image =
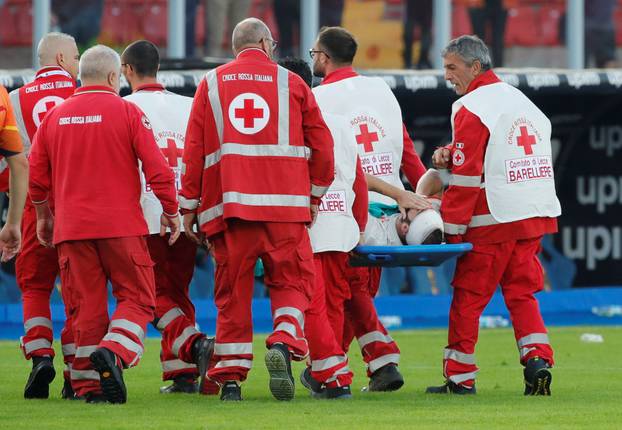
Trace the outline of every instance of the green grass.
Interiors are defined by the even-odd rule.
[[[359,393],[366,380],[360,354],[356,349],[350,356],[351,366],[356,374],[353,386],[355,398],[349,401],[320,401],[311,399],[299,383],[293,402],[278,402],[271,397],[267,385],[267,374],[263,362],[263,336],[257,336],[255,344],[255,363],[248,380],[243,386],[244,403],[224,404],[215,396],[160,395],[157,388],[161,385],[158,358],[158,342],[148,340],[146,354],[139,366],[125,372],[129,402],[125,405],[92,405],[60,400],[62,377],[57,362],[58,375],[51,388],[51,399],[25,401],[22,396],[30,365],[23,359],[15,342],[0,341],[0,429],[267,429],[370,429],[447,428],[464,429],[515,428],[523,430],[534,428],[565,428],[622,429],[622,328],[588,327],[552,328],[550,336],[556,351],[557,364],[553,374],[553,397],[523,397],[522,369],[517,361],[517,353],[513,335],[509,329],[489,329],[481,332],[477,353],[480,370],[477,383],[478,395],[471,397],[423,395],[425,386],[442,382],[440,358],[446,337],[444,330],[404,331],[392,333],[403,351],[401,368],[407,384],[396,393]],[[579,336],[585,332],[601,333],[606,341],[601,344],[580,343]],[[296,378],[302,366],[298,363],[295,367]]]

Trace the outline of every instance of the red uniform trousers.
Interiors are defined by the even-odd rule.
[[[364,360],[367,365],[367,371],[368,377],[379,369],[389,364],[399,364],[400,350],[379,319],[373,300],[379,288],[381,269],[374,267],[361,267],[354,270],[349,282],[351,294],[351,298],[346,304],[345,310],[346,314],[344,330],[343,346],[346,352],[354,337],[356,337]]]
[[[57,244],[63,289],[68,296],[70,307],[69,312],[73,318],[73,330],[77,349],[71,373],[72,387],[79,397],[91,392],[100,392],[99,375],[92,367],[89,358],[90,354],[100,347],[104,347],[115,353],[125,368],[137,364],[143,352],[143,342],[147,324],[154,320],[155,292],[153,266],[144,237],[125,237],[119,238],[68,241]],[[107,280],[111,281],[113,294],[117,301],[115,310],[110,321],[108,316],[107,289]]]
[[[477,369],[474,351],[478,336],[479,318],[492,297],[499,283],[511,317],[521,361],[523,365],[530,358],[538,356],[553,366],[553,353],[534,293],[542,290],[544,277],[542,267],[537,256],[540,249],[540,237],[529,239],[517,240],[485,245],[475,244],[472,251],[459,258],[452,283],[454,290],[449,319],[448,344],[444,352],[444,376],[455,383],[470,386],[474,384]]]
[[[193,342],[199,337],[205,337],[195,327],[195,308],[189,297],[189,287],[194,271],[197,245],[189,239],[182,233],[172,246],[168,245],[169,234],[162,237],[157,234],[147,235],[147,243],[150,255],[154,263],[154,270],[156,294],[156,326],[162,335],[160,356],[163,374],[163,380],[171,380],[177,377],[186,376],[193,378],[198,377],[198,370],[193,361],[191,350]]]
[[[22,293],[24,329],[25,334],[21,339],[21,346],[26,358],[36,357],[47,355],[54,357],[55,353],[52,347],[53,335],[50,306],[50,297],[53,291],[59,271],[58,264],[58,257],[56,249],[45,248],[39,243],[36,233],[36,211],[29,198],[27,198],[22,221],[22,248],[17,256],[15,266],[17,283]],[[66,367],[64,372],[65,378],[69,380],[69,373],[75,352],[75,347],[69,314],[66,311],[66,322],[61,334],[61,340],[62,350]]]
[[[337,260],[344,253],[340,252],[323,252],[314,254],[315,278],[315,287],[310,305],[305,314],[305,335],[309,345],[311,368],[311,374],[313,378],[331,388],[352,384],[352,373],[348,367],[348,359],[340,345],[331,326],[331,322],[327,317],[327,292],[326,285],[331,285],[332,278],[329,274],[326,278],[323,269],[324,262]],[[343,316],[343,299],[337,297],[335,302],[340,302]],[[328,266],[327,272],[332,269]]]
[[[252,363],[252,325],[251,304],[253,292],[254,268],[258,258],[262,259],[265,271],[265,283],[269,288],[273,318],[273,332],[266,340],[267,348],[278,342],[287,345],[295,360],[303,360],[308,354],[308,346],[304,336],[304,313],[308,308],[314,285],[314,274],[313,255],[305,223],[281,222],[258,222],[230,219],[225,230],[210,238],[216,263],[215,286],[215,304],[218,310],[214,354],[217,364],[208,371],[209,379],[221,383],[232,380],[244,382]]]

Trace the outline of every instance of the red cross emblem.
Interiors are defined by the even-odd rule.
[[[521,125],[520,130],[521,135],[517,137],[517,145],[523,147],[526,155],[530,155],[534,153],[533,152],[532,146],[536,144],[536,140],[534,135],[528,134],[527,127]]]
[[[373,152],[373,143],[379,141],[378,137],[378,133],[374,132],[370,133],[367,124],[361,124],[359,127],[360,134],[356,136],[356,140],[357,144],[362,144],[365,152]]]
[[[57,105],[54,101],[46,101],[44,105],[44,110],[40,111],[38,114],[39,123],[41,123],[49,110],[50,110]]]
[[[161,151],[167,159],[170,166],[173,167],[178,167],[178,158],[183,156],[183,149],[178,148],[174,139],[170,138],[167,141],[167,148],[161,148]]]
[[[246,99],[243,101],[244,107],[235,109],[235,117],[244,120],[244,128],[255,128],[255,119],[260,119],[264,116],[263,109],[254,107],[254,99]]]

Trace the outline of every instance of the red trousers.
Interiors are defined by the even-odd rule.
[[[309,346],[311,366],[311,374],[313,378],[331,388],[351,384],[353,373],[349,370],[347,356],[341,347],[341,342],[338,342],[331,326],[331,322],[327,317],[327,301],[325,284],[331,286],[332,278],[329,265],[325,274],[322,267],[325,262],[339,260],[343,252],[324,252],[314,254],[315,276],[315,287],[310,305],[305,314],[305,333]],[[334,302],[340,302],[343,309],[343,299],[335,298]],[[345,293],[348,292],[347,283],[345,283]],[[341,322],[343,328],[343,318]],[[342,280],[342,284],[346,281]]]
[[[197,246],[182,233],[172,246],[168,245],[169,235],[162,237],[157,234],[147,236],[147,243],[150,255],[155,264],[154,268],[156,295],[156,326],[162,333],[160,358],[163,372],[163,380],[171,380],[182,375],[186,375],[193,378],[198,376],[197,368],[192,359],[191,348],[194,341],[204,335],[195,328],[195,308],[189,297],[189,287],[194,271]]]
[[[503,296],[511,317],[521,361],[523,364],[532,357],[538,356],[553,365],[553,351],[549,343],[548,336],[534,294],[543,288],[543,270],[537,256],[540,249],[541,237],[524,240],[516,240],[487,245],[475,245],[472,251],[459,258],[452,284],[454,288],[449,320],[448,344],[444,352],[444,376],[455,383],[469,386],[473,385],[477,370],[474,351],[478,336],[480,316],[492,297],[498,285],[501,285]]]
[[[362,355],[367,367],[368,377],[379,369],[389,364],[399,364],[400,350],[379,319],[373,300],[379,288],[381,268],[371,267],[363,267],[361,268],[351,268],[350,285],[351,298],[345,305],[345,319],[343,345],[347,349],[355,336],[357,338]]]
[[[52,347],[53,336],[50,306],[50,297],[55,285],[56,279],[59,273],[58,262],[58,257],[56,249],[45,248],[39,243],[36,233],[36,213],[31,201],[27,199],[22,221],[22,248],[16,259],[15,265],[17,282],[22,294],[24,328],[25,334],[21,339],[21,347],[27,359],[36,356],[48,355],[54,357],[54,351]],[[61,342],[65,365],[65,377],[69,380],[69,372],[75,351],[75,347],[71,325],[71,317],[66,313],[66,322],[61,334]]]
[[[228,221],[227,230],[210,238],[216,263],[215,286],[215,304],[218,309],[214,355],[217,364],[208,371],[209,379],[221,383],[232,380],[244,381],[252,363],[252,325],[251,304],[253,292],[254,268],[258,258],[262,259],[265,271],[265,283],[269,288],[273,318],[273,333],[265,340],[268,347],[276,343],[286,344],[294,358],[300,360],[308,356],[308,346],[303,334],[304,324],[304,314],[308,307],[312,294],[314,282],[313,256],[307,229],[303,223],[252,222],[235,219]]]
[[[69,313],[73,319],[73,329],[76,346],[76,352],[71,373],[72,386],[77,395],[81,396],[91,392],[100,392],[99,375],[91,366],[89,356],[99,347],[104,347],[115,353],[126,368],[137,364],[143,352],[143,342],[147,324],[154,320],[155,292],[153,266],[144,237],[125,237],[119,238],[72,241],[63,242],[57,245],[61,277],[64,293],[69,299]],[[109,279],[112,285],[112,292],[116,300],[116,308],[110,320],[108,315],[107,284]]]

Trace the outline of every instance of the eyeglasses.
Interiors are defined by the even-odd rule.
[[[271,46],[273,50],[277,48],[278,42],[278,41],[271,39],[267,38],[263,38],[258,42],[261,43],[264,41],[267,41],[271,43]]]
[[[317,50],[309,49],[309,55],[311,59],[314,59],[315,54],[323,53],[326,57],[330,59],[330,57],[326,52],[321,50]]]

